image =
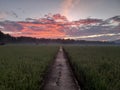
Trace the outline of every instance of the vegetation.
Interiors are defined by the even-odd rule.
[[[52,62],[57,51],[57,47],[53,46],[0,46],[0,90],[40,90],[41,86],[42,88],[43,78],[49,66]]]
[[[96,46],[80,46],[82,47],[68,46],[70,47],[65,47],[65,49],[67,52],[69,59],[70,57],[70,62],[74,70],[78,80],[79,80],[80,85],[81,83],[82,90],[120,90],[120,47],[110,46],[102,46],[104,47]]]

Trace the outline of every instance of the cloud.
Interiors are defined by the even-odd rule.
[[[5,32],[14,32],[9,34],[16,36],[25,36],[41,38],[65,38],[76,39],[93,40],[114,40],[120,38],[120,23],[115,25],[112,25],[115,23],[110,20],[117,22],[119,21],[119,17],[112,17],[108,19],[105,20],[94,18],[81,19],[77,21],[68,21],[65,16],[63,16],[59,14],[54,14],[56,15],[46,15],[45,17],[37,19],[27,18],[26,21],[1,21],[0,24],[0,30],[4,31]]]
[[[89,19],[83,19],[79,20],[79,23],[86,25],[91,24],[99,24],[103,22],[103,20],[101,19],[87,18]]]
[[[8,13],[10,14],[10,15],[16,18],[18,18],[18,15],[13,11],[12,11]]]
[[[120,16],[118,15],[119,16],[115,16],[107,19],[100,23],[101,26],[105,26],[118,27],[120,24]]]
[[[3,27],[2,30],[2,31],[7,32],[9,31],[14,32],[18,32],[22,30],[23,28],[23,26],[22,26],[16,22],[8,21],[2,21],[4,22],[0,22],[0,26]]]
[[[13,11],[9,11],[11,12],[3,11],[5,12],[0,12],[0,20],[4,20],[8,17],[11,17],[18,18],[18,15]]]
[[[120,23],[120,15],[119,16],[115,16],[108,19],[110,20],[113,20]]]
[[[63,5],[62,3],[62,7],[63,11],[62,9],[62,14],[66,16],[67,17],[69,17],[69,13],[72,8],[77,4],[75,3],[77,3],[81,0],[64,0]]]
[[[69,39],[82,40],[86,40],[99,41],[111,41],[116,40],[116,37],[117,39],[120,35],[120,33],[115,34],[113,33],[108,33],[106,34],[97,34],[93,35],[81,36],[76,36],[72,37],[72,36],[65,37],[65,39]]]
[[[37,20],[36,19],[30,18],[26,18],[25,20],[29,22],[33,22]]]

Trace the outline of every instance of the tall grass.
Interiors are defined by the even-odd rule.
[[[70,61],[75,72],[75,74],[76,74],[80,84],[81,84],[82,90],[120,90],[120,47],[108,46],[104,47],[96,46],[80,46],[82,47],[68,46],[70,47],[65,47],[65,49],[67,52],[70,59]]]
[[[54,57],[57,51],[57,47],[53,46],[0,46],[0,90],[40,90],[42,86],[43,78],[47,69],[54,59]]]

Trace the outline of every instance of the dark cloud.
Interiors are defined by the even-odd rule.
[[[114,22],[118,22],[120,25],[120,15],[116,16],[115,16],[107,19],[103,21],[100,25],[107,25]]]
[[[29,22],[35,22],[36,20],[37,19],[29,18],[24,19]]]
[[[18,18],[18,15],[13,11],[10,12],[11,16],[12,16],[16,18]]]
[[[71,28],[71,29],[67,31],[67,35],[74,36],[87,36],[92,35],[103,34],[114,33],[115,34],[120,33],[120,31],[119,26],[115,27],[107,26],[91,26],[87,29],[88,28],[84,29],[82,28],[76,29],[78,28]]]
[[[115,16],[111,18],[110,19],[110,20],[114,20],[115,21],[120,22],[120,16]]]
[[[89,18],[87,19],[83,19],[79,20],[80,23],[85,24],[97,24],[103,22],[103,21],[104,20],[100,19]]]
[[[16,22],[10,21],[2,21],[4,22],[0,22],[0,24],[3,28],[4,26],[4,30],[9,31],[19,31],[23,29],[23,26],[22,26]]]
[[[83,26],[68,28],[70,29],[66,31],[66,36],[67,34],[70,38],[74,39],[78,39],[91,40],[114,40],[120,38],[120,25],[119,23],[115,25],[114,26],[114,22],[111,22],[111,20],[113,21],[117,21],[118,23],[119,19],[119,16],[116,16],[105,20],[97,19],[83,19],[75,22],[80,24],[79,25],[83,24],[81,25]]]

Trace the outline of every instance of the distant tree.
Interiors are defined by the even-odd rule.
[[[4,34],[4,33],[0,31],[0,44],[3,45],[6,43],[33,43],[37,45],[40,44],[57,44],[55,43],[60,44],[85,44],[83,45],[87,44],[85,45],[94,44],[114,44],[114,42],[107,42],[93,41],[78,40],[68,39],[67,40],[61,39],[50,39],[40,38],[40,39],[29,37],[13,37],[8,34]]]

